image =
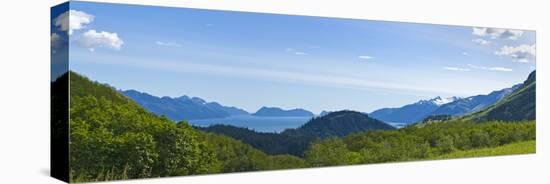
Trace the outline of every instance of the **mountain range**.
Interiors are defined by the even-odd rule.
[[[203,119],[222,118],[238,115],[249,115],[250,113],[242,109],[235,107],[222,105],[217,102],[208,102],[198,97],[194,97],[182,96],[174,98],[168,97],[159,97],[151,95],[147,93],[141,92],[134,90],[127,90],[119,92],[132,99],[144,108],[157,115],[163,115],[174,121]],[[315,115],[311,112],[300,108],[286,110],[276,107],[262,107],[256,112],[250,115],[256,116],[273,117],[312,117]]]
[[[218,118],[223,118],[236,115],[250,115],[264,117],[312,117],[316,116],[312,112],[299,108],[286,110],[276,107],[262,107],[254,113],[250,113],[242,109],[235,107],[222,105],[216,102],[207,102],[201,98],[184,96],[175,98],[167,97],[158,97],[145,93],[134,90],[119,91],[135,101],[146,109],[155,114],[165,116],[175,121],[188,120]],[[371,117],[385,122],[410,124],[420,122],[427,117],[441,115],[460,116],[465,115],[483,110],[493,105],[522,88],[526,88],[526,84],[531,82],[534,83],[534,79],[535,72],[533,72],[524,84],[518,84],[508,88],[497,90],[485,95],[477,95],[464,98],[456,97],[443,98],[438,96],[432,99],[423,100],[410,104],[395,108],[384,108],[376,110],[367,114]],[[320,113],[319,118],[330,113],[330,112],[324,111]]]
[[[224,106],[216,102],[207,102],[201,98],[184,96],[175,98],[167,97],[158,97],[145,93],[134,90],[128,90],[124,91],[120,91],[121,93],[137,102],[140,105],[151,112],[158,115],[163,115],[175,121],[198,119],[221,118],[236,115],[245,115],[249,113],[244,110],[234,107]]]
[[[494,91],[486,95],[478,95],[459,99],[452,102],[448,103],[442,105],[429,115],[447,115],[458,116],[467,114],[472,112],[476,112],[485,108],[497,102],[505,97],[509,95],[514,91],[518,89],[522,84],[518,84],[509,88],[501,89],[503,90]]]
[[[415,103],[406,105],[398,108],[383,108],[369,113],[370,116],[375,118],[386,122],[403,123],[413,123],[421,120],[428,116],[433,112],[437,110],[438,108],[444,104],[455,101],[459,99],[458,97],[442,98],[438,96],[438,97],[432,99],[426,100],[421,100]]]
[[[438,97],[428,100],[423,100],[397,108],[385,108],[373,111],[369,115],[380,120],[388,122],[405,123],[409,124],[419,122],[430,116],[441,115],[460,116],[482,110],[494,104],[509,95],[522,86],[522,84],[518,84],[511,87],[495,91],[485,95],[479,95],[462,98],[456,97],[444,98]]]

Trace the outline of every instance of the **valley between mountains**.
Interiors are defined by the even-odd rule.
[[[254,112],[248,112],[238,107],[228,106],[215,102],[209,102],[197,97],[158,97],[134,90],[121,91],[71,71],[60,77],[52,83],[52,91],[60,84],[70,81],[70,140],[71,182],[125,179],[266,170],[390,162],[418,160],[533,153],[536,136],[535,109],[536,83],[534,70],[523,83],[484,94],[468,97],[435,98],[416,102],[395,108],[384,108],[368,113],[342,109],[338,111],[315,114],[304,109],[285,109],[265,106]],[[301,122],[288,127],[279,127],[278,131],[256,131],[253,127],[237,126],[224,122],[198,126],[188,122],[209,119],[226,119],[235,116],[243,116],[257,118],[286,119],[299,117]],[[399,128],[391,123],[405,124]],[[494,155],[490,150],[497,150]]]

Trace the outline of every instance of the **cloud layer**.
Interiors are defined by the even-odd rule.
[[[449,67],[447,66],[442,68],[445,70],[454,71],[470,71],[470,69],[468,68],[452,67]]]
[[[513,70],[509,68],[499,67],[489,67],[491,68],[487,68],[487,70],[496,71],[509,72],[513,71]]]
[[[529,62],[529,59],[535,57],[536,51],[535,45],[529,45],[523,44],[516,47],[508,46],[504,46],[500,48],[501,49],[497,51],[496,50],[495,55],[502,56],[507,56],[513,58],[516,62],[520,62],[525,63]]]
[[[468,67],[472,69],[486,70],[491,71],[509,72],[513,71],[514,70],[510,68],[500,67],[493,67],[479,66],[471,64],[468,64]]]
[[[370,78],[363,78],[351,75],[347,71],[334,73],[321,73],[299,70],[279,70],[272,68],[265,68],[241,66],[216,64],[210,64],[190,62],[159,60],[151,60],[139,58],[130,58],[122,56],[123,57],[116,57],[106,60],[86,60],[83,62],[89,62],[105,64],[119,65],[123,65],[127,67],[134,67],[145,68],[149,70],[156,69],[179,72],[222,76],[253,79],[258,80],[283,82],[295,84],[302,84],[331,87],[346,88],[366,90],[387,90],[392,92],[401,91],[409,91],[435,93],[462,94],[471,94],[473,91],[462,89],[450,89],[427,85],[423,86],[396,82],[380,81]],[[116,62],[111,61],[116,60]]]
[[[375,57],[364,55],[360,56],[357,57],[360,59],[366,59],[367,60],[372,59]]]
[[[155,44],[159,46],[172,47],[181,47],[181,44],[180,44],[173,42],[168,42],[156,41]]]
[[[90,29],[83,33],[75,39],[71,39],[70,42],[76,42],[78,46],[94,51],[96,48],[103,47],[119,50],[124,43],[117,33],[108,32],[104,31],[99,32],[93,29]],[[67,32],[68,35],[71,36],[75,30],[83,30],[87,29],[87,25],[92,23],[94,20],[94,16],[90,14],[86,13],[82,11],[72,10],[63,13],[56,17],[53,21],[53,23],[59,31]],[[51,38],[51,45],[55,53],[55,48],[58,48],[70,40],[68,39],[63,41],[63,37],[57,33],[52,33]]]
[[[473,42],[480,45],[489,45],[491,42],[487,40],[479,38],[477,39],[473,39],[472,42]]]
[[[89,24],[94,20],[94,16],[81,11],[74,10],[70,10],[60,15],[54,19],[54,25],[60,29],[62,31],[66,31],[70,35],[72,34],[74,30],[78,30],[86,27],[84,26],[88,24]]]
[[[119,50],[124,43],[122,39],[118,37],[117,33],[112,33],[103,31],[99,32],[95,30],[89,30],[84,33],[81,36],[76,42],[81,47],[89,49],[89,50],[94,52],[95,48],[102,47],[106,47],[114,49]]]
[[[523,35],[523,31],[519,30],[506,29],[496,28],[480,28],[474,27],[473,30],[472,34],[475,35],[483,37],[487,36],[493,39],[497,39],[498,38],[515,40],[522,36]]]

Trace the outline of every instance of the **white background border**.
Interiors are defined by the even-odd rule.
[[[528,29],[537,30],[537,154],[528,155],[433,161],[429,161],[296,170],[261,172],[138,180],[111,183],[240,183],[277,183],[446,183],[539,183],[548,182],[550,167],[548,139],[549,129],[545,122],[548,118],[548,98],[540,94],[550,94],[548,90],[548,78],[545,53],[550,53],[549,47],[550,21],[544,18],[550,16],[548,6],[541,0],[490,1],[468,0],[457,0],[452,2],[437,0],[379,0],[375,1],[359,0],[215,0],[157,0],[153,2],[149,0],[101,0],[101,2],[112,2],[198,8],[319,16],[443,24]],[[1,31],[0,54],[0,126],[0,183],[62,183],[49,177],[49,81],[50,7],[63,2],[59,0],[11,0],[2,2],[0,14]]]

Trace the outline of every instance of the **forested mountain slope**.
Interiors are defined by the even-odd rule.
[[[70,164],[71,182],[100,181],[137,178],[143,178],[227,172],[247,171],[305,167],[305,163],[302,159],[288,155],[282,155],[270,156],[248,145],[229,137],[202,132],[194,129],[185,122],[176,123],[164,117],[157,116],[149,112],[130,99],[119,93],[113,88],[106,85],[91,81],[87,78],[71,71],[69,74],[70,82]]]
[[[516,90],[511,94],[504,98],[500,101],[484,110],[478,112],[464,117],[464,119],[472,119],[477,121],[498,120],[510,121],[529,120],[536,120],[536,71],[533,71],[528,77],[519,89]]]
[[[303,152],[313,141],[335,136],[336,137],[344,136],[353,133],[377,130],[392,130],[396,128],[378,120],[369,117],[363,113],[352,111],[338,111],[332,112],[324,116],[313,118],[305,124],[298,128],[294,129],[288,129],[280,133],[265,133],[257,132],[245,128],[241,128],[228,125],[216,125],[199,129],[210,132],[226,135],[242,141],[270,154],[290,154],[298,156],[303,156]]]

